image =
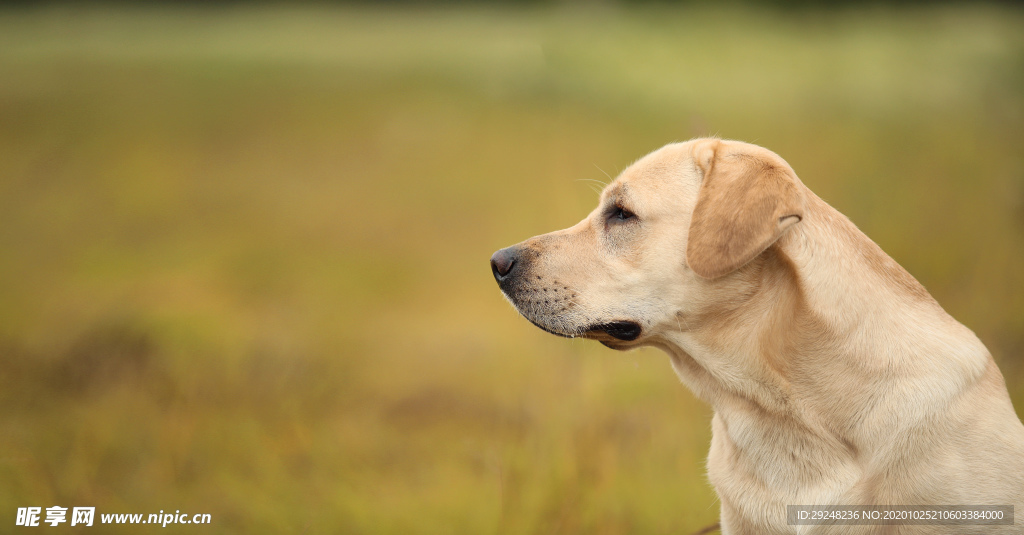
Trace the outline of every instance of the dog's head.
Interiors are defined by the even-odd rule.
[[[634,163],[603,191],[598,207],[576,226],[533,238],[493,253],[490,267],[502,291],[521,314],[543,330],[566,337],[582,336],[599,340],[610,348],[623,349],[651,342],[667,329],[682,329],[687,317],[702,314],[743,292],[740,273],[781,237],[786,230],[804,217],[805,190],[790,167],[773,152],[747,143],[714,139],[699,139],[665,146]]]

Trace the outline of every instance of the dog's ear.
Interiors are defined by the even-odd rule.
[[[689,267],[701,277],[712,279],[728,274],[748,263],[770,246],[791,226],[803,219],[805,201],[799,181],[789,166],[779,157],[766,149],[742,143],[717,140],[707,140],[696,145],[693,150],[694,161],[703,172],[703,179],[690,224],[686,256]]]

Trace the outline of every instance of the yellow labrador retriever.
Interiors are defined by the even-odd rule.
[[[524,317],[545,331],[562,336],[593,338],[616,350],[650,345],[665,350],[683,383],[715,409],[707,471],[721,501],[721,527],[725,534],[860,533],[1024,533],[1024,522],[988,526],[915,523],[905,512],[891,516],[894,523],[839,522],[831,526],[795,524],[787,506],[810,505],[1012,506],[1024,516],[1024,427],[1012,408],[1003,377],[986,348],[971,331],[948,315],[920,284],[847,219],[804,186],[787,163],[768,149],[736,141],[698,139],[663,147],[633,164],[603,191],[598,208],[572,228],[538,236],[494,253],[490,266],[503,293]]]

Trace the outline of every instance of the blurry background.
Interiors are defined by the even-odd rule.
[[[98,513],[210,512],[213,526],[169,526],[178,533],[601,533],[605,534],[688,533],[717,521],[718,505],[703,473],[711,411],[677,382],[666,357],[652,349],[618,354],[595,343],[550,337],[518,316],[499,294],[487,262],[493,250],[578,221],[596,204],[595,185],[662,144],[707,134],[755,142],[782,154],[810,188],[847,215],[925,285],[950,313],[978,333],[1004,369],[1019,414],[1024,408],[1024,10],[999,4],[822,8],[802,2],[790,6],[685,4],[369,5],[12,5],[0,10],[0,525],[12,526],[17,506],[95,506]]]

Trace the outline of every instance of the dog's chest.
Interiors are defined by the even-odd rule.
[[[708,458],[708,476],[725,508],[741,518],[743,524],[762,533],[791,533],[793,527],[787,525],[786,506],[839,503],[861,475],[855,462],[843,448],[818,440],[804,432],[760,414],[737,412],[719,413],[712,420],[713,435]]]

